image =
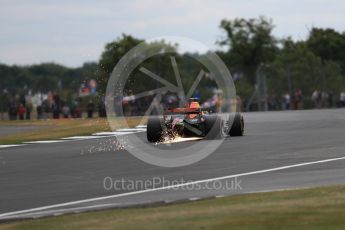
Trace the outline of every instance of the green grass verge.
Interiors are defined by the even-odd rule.
[[[240,195],[236,195],[223,198],[211,199],[186,203],[158,207],[142,208],[116,209],[112,210],[60,216],[0,225],[0,228],[8,230],[17,229],[288,229],[292,229],[296,228],[303,229],[344,229],[345,223],[345,186],[330,186],[317,188],[297,190]]]
[[[38,126],[34,131],[24,132],[8,135],[4,135],[0,136],[0,144],[16,144],[21,143],[26,141],[47,140],[73,136],[87,135],[91,135],[92,133],[109,131],[111,130],[108,123],[107,119],[103,118],[96,118],[92,119],[65,119],[49,120],[17,121],[0,121],[0,129],[1,125],[12,126]],[[126,119],[129,127],[134,127],[139,124],[141,117],[130,117]],[[116,125],[117,128],[121,128],[125,127],[124,119],[119,118],[113,121]]]

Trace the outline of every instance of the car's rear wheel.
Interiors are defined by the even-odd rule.
[[[229,135],[232,136],[243,136],[244,134],[244,120],[242,114],[238,113],[236,113],[230,130]]]
[[[150,142],[158,142],[162,141],[163,135],[163,118],[157,117],[151,117],[148,119],[147,128],[147,140]]]
[[[222,120],[219,116],[215,115],[208,115],[210,116],[205,116],[205,138],[208,139],[219,139],[224,138],[224,131],[223,133],[224,128],[224,124]]]

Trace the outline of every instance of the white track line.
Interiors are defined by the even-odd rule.
[[[113,132],[104,132],[92,134],[92,136],[75,136],[63,138],[60,139],[67,140],[83,140],[94,139],[108,137],[119,136],[133,134],[138,132],[140,131],[117,131]]]
[[[146,131],[146,128],[127,128],[125,129],[124,127],[123,129],[119,129],[115,131],[118,132],[142,132]]]
[[[24,210],[5,213],[0,214],[0,218],[9,217],[12,215],[23,214],[23,213],[34,212],[55,208],[64,207],[64,206],[80,204],[84,203],[97,201],[109,199],[140,194],[151,192],[176,188],[203,183],[207,183],[213,181],[228,179],[239,177],[265,173],[270,172],[299,167],[311,165],[324,163],[336,161],[341,160],[345,160],[345,157],[340,157],[338,158],[333,158],[316,161],[302,163],[284,166],[273,168],[237,174],[219,177],[190,182],[186,183],[157,188],[150,189],[130,192],[108,196],[99,197],[81,200],[63,203],[52,205],[45,206],[29,209]]]
[[[48,214],[53,215],[57,213],[57,214],[61,214],[75,212],[81,212],[85,210],[95,209],[104,208],[116,205],[120,205],[118,204],[101,204],[97,205],[93,205],[85,207],[76,207],[61,209],[45,211],[40,212],[28,213],[20,215],[21,218],[30,217],[32,216],[37,217],[42,217],[47,215]],[[16,216],[14,215],[10,217],[12,218],[16,218]]]
[[[14,145],[0,145],[0,150],[2,148],[6,148],[13,147],[22,146],[26,144],[16,144]]]
[[[142,125],[144,126],[137,126],[136,128],[120,129],[113,132],[101,132],[92,134],[92,136],[76,136],[61,138],[57,140],[49,140],[33,141],[23,142],[23,144],[9,145],[0,145],[0,149],[1,149],[20,146],[28,144],[40,144],[55,143],[59,143],[69,141],[78,141],[94,139],[106,137],[121,136],[126,135],[133,134],[146,131],[146,125]]]
[[[58,143],[67,141],[65,140],[43,140],[41,141],[35,141],[23,142],[26,144],[40,144],[53,143]]]
[[[23,142],[23,144],[9,145],[0,145],[0,149],[21,146],[27,144],[39,144],[56,143],[65,142],[71,140],[83,140],[94,139],[104,137],[119,136],[132,134],[146,131],[146,126],[139,126],[135,128],[121,129],[117,130],[113,132],[101,132],[92,134],[92,136],[76,136],[61,138],[57,140],[49,140],[33,141]]]
[[[114,136],[114,132],[100,132],[96,133],[91,134],[94,136]]]
[[[145,131],[147,130],[142,130],[144,131],[121,131],[107,132],[103,132],[91,134],[94,136],[102,137],[113,136],[117,136],[124,135],[133,134]]]
[[[63,140],[86,140],[100,138],[103,136],[74,136],[70,137],[60,138]]]
[[[276,192],[283,191],[288,191],[299,190],[306,189],[310,189],[313,187],[294,187],[292,188],[282,188],[274,189],[262,190],[258,190],[254,191],[246,192],[243,194],[247,194],[262,193]]]

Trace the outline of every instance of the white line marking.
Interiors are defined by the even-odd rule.
[[[120,136],[124,135],[133,134],[137,132],[125,132],[123,131],[119,132],[115,131],[114,133],[113,131],[113,136]]]
[[[122,129],[112,132],[102,132],[91,134],[94,136],[111,136],[120,135],[131,134],[141,132],[143,132],[147,130],[145,129],[140,128],[142,129],[137,128],[139,129]]]
[[[115,132],[101,132],[97,133],[94,133],[91,135],[96,136],[115,136]]]
[[[102,138],[99,136],[74,136],[70,137],[60,138],[63,140],[86,140],[91,139]]]
[[[169,204],[175,202],[175,200],[164,200],[164,203]]]
[[[151,192],[176,188],[203,183],[207,183],[213,181],[228,179],[239,177],[265,173],[270,172],[299,167],[311,165],[324,163],[336,161],[341,160],[345,160],[345,157],[340,157],[338,158],[333,158],[316,161],[302,163],[296,164],[267,169],[231,175],[213,178],[196,181],[168,186],[157,188],[136,191],[125,193],[107,196],[93,198],[75,201],[57,204],[45,206],[24,210],[5,213],[0,214],[0,218],[7,217],[12,215],[21,214],[29,212],[33,212],[56,208],[73,205],[109,199],[140,194]]]
[[[143,128],[126,128],[128,129],[122,128],[124,129],[119,129],[115,131],[120,132],[142,132],[146,131],[146,127],[145,129]]]
[[[64,142],[67,140],[43,140],[41,141],[35,141],[23,142],[26,144],[40,144],[51,143],[55,143]]]
[[[50,214],[51,215],[68,213],[75,212],[79,212],[79,213],[86,210],[96,209],[108,207],[112,206],[121,205],[118,203],[114,203],[116,204],[106,204],[92,205],[84,207],[75,207],[62,209],[50,210],[40,212],[28,213],[16,216],[16,215],[11,216],[11,218],[23,218],[30,217],[28,218],[35,217],[42,217]]]
[[[76,136],[61,138],[63,140],[85,140],[101,138],[110,137],[126,135],[137,133],[138,132],[132,132],[134,131],[128,132],[123,131],[119,132],[115,131],[116,132],[109,132],[99,133],[91,134],[94,136]]]
[[[223,194],[219,195],[216,195],[215,198],[222,198],[226,196]]]
[[[109,136],[114,135],[114,132],[97,132],[99,133],[94,133],[91,135],[96,136]]]
[[[0,150],[2,148],[6,148],[13,147],[22,146],[26,144],[17,144],[15,145],[0,145]]]
[[[85,140],[111,136],[118,136],[132,134],[146,131],[146,126],[139,126],[135,128],[124,129],[120,129],[116,131],[112,132],[101,132],[93,134],[92,135],[94,136],[76,136],[61,138],[57,140],[45,140],[33,141],[23,142],[23,144],[7,145],[0,145],[0,149],[5,148],[13,147],[22,146],[26,144],[39,144],[56,143],[65,142],[71,140]]]
[[[280,188],[276,189],[260,190],[253,191],[242,193],[243,194],[247,194],[262,193],[268,193],[273,192],[286,191],[301,190],[306,189],[310,189],[313,187],[296,187],[292,188]]]

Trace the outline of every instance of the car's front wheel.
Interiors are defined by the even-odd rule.
[[[157,117],[151,117],[148,119],[147,128],[147,140],[150,142],[158,142],[162,141],[163,135],[163,118]]]
[[[230,136],[243,136],[244,134],[244,119],[242,114],[238,113],[236,113],[231,127],[229,133]]]

